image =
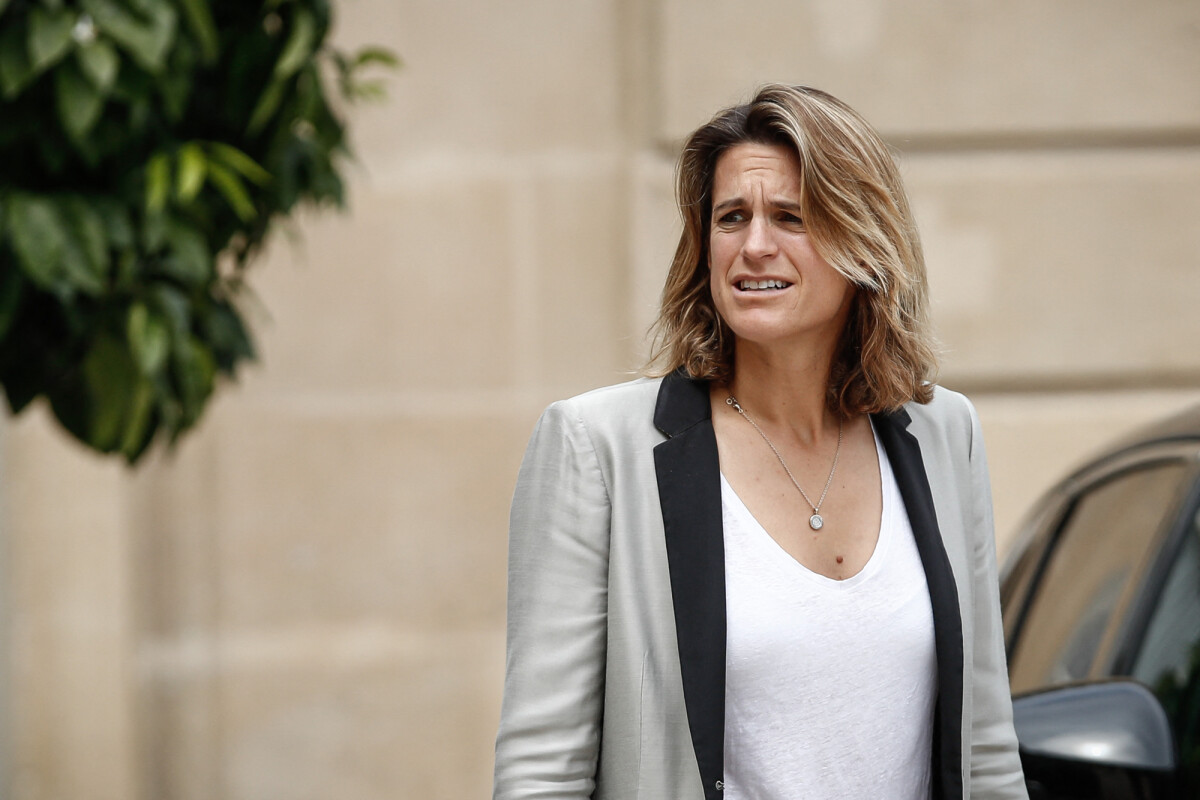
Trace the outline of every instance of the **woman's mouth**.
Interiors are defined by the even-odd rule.
[[[793,284],[776,279],[758,280],[744,280],[738,281],[736,285],[739,290],[746,291],[756,291],[782,289],[787,288]]]

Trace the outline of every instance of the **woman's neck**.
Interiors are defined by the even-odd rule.
[[[836,436],[839,420],[827,407],[827,388],[832,365],[832,354],[790,351],[781,352],[739,343],[735,357],[735,374],[725,387],[749,413],[771,426],[788,428],[801,440],[810,444],[819,440],[832,431]]]

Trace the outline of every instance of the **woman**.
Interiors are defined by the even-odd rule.
[[[511,515],[507,678],[496,755],[495,798],[755,798],[1025,798],[1013,729],[999,615],[988,478],[978,420],[966,398],[928,384],[934,361],[925,322],[926,286],[919,242],[894,160],[876,133],[849,107],[817,89],[772,85],[747,104],[723,111],[688,138],[678,173],[678,200],[685,224],[662,301],[655,377],[599,390],[551,406],[539,421],[521,469]]]

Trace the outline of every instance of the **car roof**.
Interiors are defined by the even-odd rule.
[[[1105,462],[1122,456],[1131,451],[1145,447],[1167,443],[1195,441],[1200,444],[1200,405],[1195,405],[1168,417],[1143,426],[1120,438],[1097,453],[1087,460],[1086,464],[1075,470],[1065,483],[1086,472],[1090,472]]]
[[[1032,540],[1034,521],[1059,498],[1072,491],[1071,487],[1087,481],[1088,477],[1107,470],[1122,460],[1148,448],[1194,443],[1200,450],[1200,405],[1195,405],[1170,416],[1143,426],[1121,437],[1089,457],[1081,464],[1046,490],[1025,514],[1016,529],[1018,534],[1016,543],[1010,548],[1001,572],[1002,576],[1011,568]]]

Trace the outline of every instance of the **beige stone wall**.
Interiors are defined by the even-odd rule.
[[[65,442],[37,409],[0,430],[0,611],[0,796],[23,800],[81,797],[129,800],[459,798],[487,795],[503,665],[506,506],[527,434],[549,400],[620,379],[636,367],[678,226],[671,202],[672,163],[680,139],[719,106],[742,99],[767,79],[827,87],[863,111],[900,150],[928,252],[938,329],[947,349],[942,381],[974,396],[988,434],[1002,547],[1022,510],[1053,477],[1113,435],[1200,397],[1200,150],[1200,7],[1175,0],[958,3],[924,1],[508,0],[504,2],[345,0],[339,5],[341,42],[389,44],[405,57],[386,104],[356,110],[351,214],[303,218],[298,245],[279,237],[255,275],[262,361],[217,400],[199,433],[134,474]]]

